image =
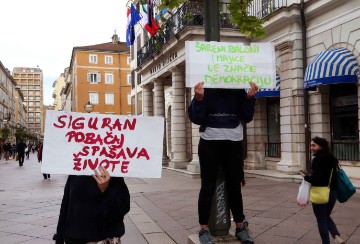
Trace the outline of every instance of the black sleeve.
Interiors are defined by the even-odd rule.
[[[57,231],[53,238],[56,242],[56,244],[63,244],[64,242],[64,237],[62,231],[67,214],[69,205],[70,184],[71,177],[72,176],[69,176],[66,182],[64,190],[64,193],[61,205],[58,223],[57,227]]]
[[[191,123],[192,122],[195,124],[199,125],[203,125],[205,123],[206,117],[205,99],[205,97],[203,101],[197,101],[194,97],[188,109],[188,112]]]
[[[102,193],[101,198],[100,208],[101,216],[102,220],[109,223],[118,221],[120,219],[122,220],[125,215],[129,212],[130,208],[130,196],[127,185],[122,177],[112,177],[109,184],[108,188]]]
[[[252,122],[255,111],[255,105],[256,99],[254,98],[250,99],[250,100],[246,98],[247,95],[245,91],[243,89],[240,96],[242,101],[242,107],[241,105],[242,110],[240,114],[240,120],[242,120],[246,123]]]

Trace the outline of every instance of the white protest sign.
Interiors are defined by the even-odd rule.
[[[105,167],[111,176],[150,178],[160,178],[162,167],[163,134],[164,126],[164,118],[160,117],[124,116],[89,113],[79,113],[47,110],[46,115],[42,163],[41,172],[53,174],[86,175],[90,175],[94,174],[94,170],[101,166]]]
[[[191,41],[186,41],[185,45],[186,57],[186,87],[194,87],[197,82],[204,81],[204,87],[209,88],[227,88],[231,89],[250,88],[249,82],[255,82],[259,88],[275,88],[276,82],[276,73],[274,45],[271,43],[253,43],[247,46],[242,43],[210,42]]]

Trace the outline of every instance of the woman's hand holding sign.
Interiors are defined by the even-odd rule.
[[[202,82],[198,82],[195,86],[194,89],[195,95],[195,99],[198,101],[202,101],[204,96],[204,91],[203,84],[204,86],[204,81],[200,81]]]
[[[249,83],[251,88],[248,91],[247,95],[247,99],[249,99],[249,100],[253,98],[258,92],[258,87],[256,83],[252,82]]]
[[[104,168],[100,166],[99,168],[99,172],[96,170],[94,170],[95,174],[94,173],[93,177],[96,181],[101,192],[104,192],[107,188],[109,184],[110,178],[110,176],[107,170]]]

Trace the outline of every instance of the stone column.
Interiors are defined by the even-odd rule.
[[[200,173],[200,167],[198,153],[198,147],[200,136],[199,129],[199,125],[192,123],[191,126],[191,134],[192,154],[192,160],[187,166],[187,171],[195,173]],[[191,90],[191,97],[192,99],[194,95],[194,91],[192,88]]]
[[[305,151],[306,150],[305,145],[304,100],[304,90],[303,86],[304,82],[302,76],[302,67],[297,65],[298,61],[302,59],[302,52],[294,52],[293,47],[294,43],[291,41],[287,41],[276,46],[276,48],[279,53],[278,59],[282,66],[281,69],[284,75],[280,84],[281,88],[280,107],[280,120],[281,142],[281,160],[277,165],[277,170],[289,174],[297,174],[299,169],[304,168],[300,166],[306,164]],[[301,39],[295,41],[297,45],[294,49],[299,49],[301,46]]]
[[[163,80],[159,79],[161,78],[157,78],[153,80],[154,86],[154,116],[163,117],[164,119],[164,130],[163,149],[162,165],[166,165],[169,163],[169,159],[167,156],[166,151],[166,133],[165,114],[165,106],[164,89],[164,85]]]
[[[177,67],[174,67],[169,70],[172,72],[172,89],[173,93],[172,98],[172,113],[171,124],[171,137],[172,153],[171,162],[169,163],[169,167],[176,168],[185,168],[187,164],[186,151],[186,129],[185,106],[185,83],[184,70]]]
[[[153,84],[146,84],[142,87],[143,93],[143,115],[146,116],[153,116]]]
[[[246,143],[247,157],[244,162],[245,169],[266,169],[265,158],[265,145],[267,140],[266,135],[266,127],[267,129],[266,118],[267,115],[266,110],[266,98],[260,98],[256,100],[255,111],[253,121],[246,125]]]

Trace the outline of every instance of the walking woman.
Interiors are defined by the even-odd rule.
[[[330,151],[329,143],[326,139],[319,137],[314,137],[311,141],[310,146],[310,150],[314,156],[311,163],[311,171],[310,175],[306,175],[302,173],[303,178],[313,186],[327,186],[331,176],[330,191],[329,202],[325,204],[312,204],[314,214],[317,220],[318,228],[323,244],[330,244],[329,232],[334,239],[336,243],[346,243],[340,238],[340,234],[334,222],[330,216],[336,202],[337,198],[336,190],[337,186],[337,169],[338,161],[333,155]]]

